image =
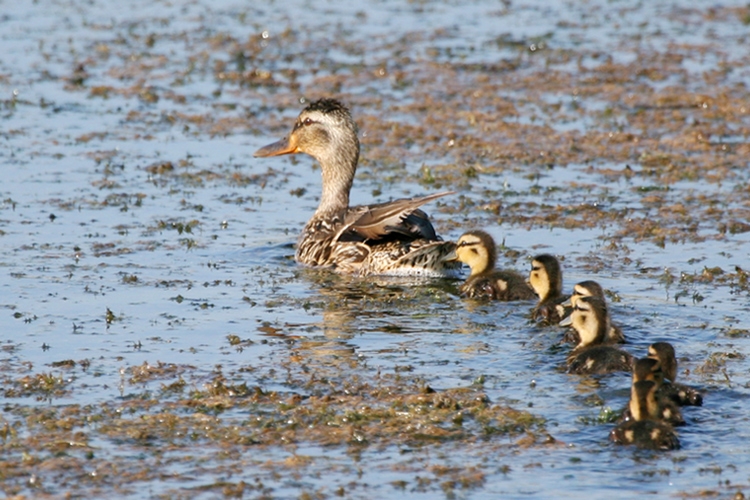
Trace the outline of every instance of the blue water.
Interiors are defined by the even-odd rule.
[[[306,491],[329,497],[341,486],[347,498],[405,497],[528,498],[687,496],[710,490],[724,497],[748,488],[748,357],[746,336],[729,337],[727,330],[749,328],[750,306],[747,293],[711,283],[680,283],[680,278],[718,265],[728,273],[750,261],[747,233],[660,246],[624,238],[620,250],[608,246],[619,225],[580,230],[507,224],[482,212],[452,216],[436,206],[428,208],[444,236],[456,239],[465,227],[481,226],[522,256],[500,262],[526,271],[530,255],[548,251],[564,256],[566,289],[581,279],[595,279],[622,299],[611,306],[613,317],[627,332],[631,352],[643,354],[652,340],[671,340],[678,350],[683,381],[705,389],[705,407],[685,409],[688,425],[679,431],[682,450],[660,454],[615,447],[606,441],[610,426],[584,423],[598,416],[602,406],[586,402],[593,396],[617,410],[628,400],[628,376],[612,376],[597,382],[560,373],[565,353],[554,348],[561,331],[530,326],[526,315],[532,303],[479,305],[459,299],[449,284],[341,283],[298,268],[291,259],[297,233],[316,206],[320,179],[309,158],[254,159],[251,152],[286,133],[305,95],[332,91],[353,101],[364,141],[364,162],[351,197],[366,203],[433,190],[414,181],[421,167],[444,164],[437,154],[420,157],[426,143],[403,144],[403,176],[380,170],[379,159],[395,153],[380,146],[366,117],[417,101],[418,89],[397,85],[397,72],[427,71],[430,64],[491,64],[515,59],[518,77],[539,71],[531,43],[585,54],[557,68],[572,73],[600,64],[596,51],[621,64],[673,47],[704,47],[677,64],[689,77],[673,72],[652,84],[654,92],[681,83],[697,95],[715,91],[701,75],[730,66],[721,85],[742,86],[750,82],[741,2],[726,2],[713,10],[684,1],[632,5],[627,2],[412,2],[385,0],[363,4],[297,1],[255,6],[237,1],[133,2],[116,9],[108,1],[0,2],[0,162],[4,175],[0,197],[0,364],[10,378],[43,372],[65,377],[70,391],[50,401],[4,396],[1,420],[20,427],[19,440],[29,436],[20,416],[25,406],[115,405],[145,390],[157,390],[160,382],[130,383],[132,370],[149,362],[191,366],[187,382],[199,387],[219,364],[231,380],[273,391],[290,390],[284,374],[268,375],[295,350],[309,357],[311,365],[369,379],[407,366],[435,390],[472,386],[480,378],[491,402],[525,409],[542,418],[555,444],[517,445],[518,435],[416,447],[398,444],[364,446],[356,451],[302,442],[256,453],[250,446],[229,460],[210,448],[191,450],[194,461],[172,450],[158,463],[171,477],[135,483],[122,497],[211,496],[191,489],[225,479],[263,482],[277,498],[296,498]],[[647,177],[617,182],[582,163],[549,170],[519,165],[464,188],[459,195],[481,204],[493,193],[519,192],[511,201],[630,208],[639,216],[658,214],[641,203],[637,188],[651,185]],[[611,104],[577,93],[528,89],[548,102],[580,105],[581,119],[562,121],[514,91],[500,96],[516,104],[519,124],[545,123],[555,131],[585,133],[602,125],[590,117]],[[695,193],[726,194],[728,208],[746,215],[747,199],[736,192],[749,182],[746,164],[726,183],[686,180],[669,186],[669,201]],[[136,447],[107,438],[93,428],[85,429],[99,459],[151,466]],[[215,76],[214,68],[236,69],[237,43],[258,79],[241,86]],[[479,485],[447,492],[443,467],[482,471]],[[36,474],[54,495],[92,493],[92,484],[66,485],[40,467]],[[450,90],[465,84],[459,68],[454,79],[435,83],[451,107]],[[90,368],[63,371],[52,362],[89,359]],[[0,460],[9,463],[23,459],[19,449],[6,442]],[[275,470],[294,457],[310,457],[288,475]],[[406,125],[421,120],[406,107],[392,116]],[[229,346],[228,334],[255,342],[240,351]],[[229,411],[219,417],[242,425],[249,415]],[[589,195],[550,188],[591,184]],[[747,143],[747,117],[735,140]],[[87,72],[82,86],[75,83],[79,64]],[[290,342],[266,335],[269,324]],[[713,224],[701,223],[700,232],[716,234]],[[669,286],[662,280],[666,269],[676,278]],[[711,358],[719,364],[717,370],[703,369]],[[161,173],[155,166],[167,162],[174,168]]]

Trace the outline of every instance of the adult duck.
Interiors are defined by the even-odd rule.
[[[419,207],[428,202],[453,193],[443,192],[421,197],[397,200],[366,206],[349,206],[350,192],[358,162],[360,147],[356,126],[347,107],[335,99],[321,99],[311,103],[301,112],[288,136],[255,152],[255,157],[268,157],[288,154],[307,153],[320,163],[322,174],[322,193],[318,208],[305,226],[298,240],[295,256],[296,261],[307,266],[332,268],[337,272],[363,275],[452,276],[458,275],[461,264],[444,259],[454,251],[455,244],[441,240],[437,235],[428,217]]]

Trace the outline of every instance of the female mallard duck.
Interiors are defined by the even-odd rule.
[[[512,270],[496,270],[497,251],[495,242],[489,234],[481,230],[473,230],[465,233],[459,238],[454,253],[451,258],[467,264],[471,269],[469,278],[461,285],[460,290],[462,294],[471,298],[484,298],[503,301],[526,300],[535,298],[535,294],[521,274]]]
[[[575,307],[578,299],[582,297],[595,297],[601,300],[606,305],[604,290],[598,282],[591,280],[586,280],[575,285],[569,300],[557,306],[558,313],[561,317],[565,316],[565,307]],[[612,324],[610,314],[607,306],[607,334],[605,338],[605,343],[625,343],[624,333],[620,327]],[[580,341],[574,335],[566,335],[564,340],[576,343]]]
[[[703,400],[702,394],[697,390],[686,385],[675,382],[677,374],[677,362],[674,348],[669,342],[658,342],[650,345],[648,349],[648,357],[658,361],[663,373],[663,378],[669,379],[670,382],[665,381],[658,390],[658,395],[664,397],[668,397],[680,406],[702,406]]]
[[[606,306],[601,300],[593,297],[580,297],[572,314],[559,324],[565,326],[570,325],[578,332],[580,341],[568,358],[568,372],[580,374],[603,374],[618,371],[631,371],[633,364],[633,357],[628,353],[610,345],[604,344],[607,326],[606,319]]]
[[[267,157],[287,154],[306,153],[319,161],[322,172],[322,195],[317,209],[302,231],[298,241],[295,257],[296,261],[309,266],[332,267],[338,272],[365,275],[377,274],[385,275],[457,276],[461,264],[444,260],[453,251],[454,243],[440,241],[428,217],[419,207],[428,202],[451,193],[444,192],[416,198],[396,200],[376,205],[349,207],[349,199],[360,151],[356,125],[348,109],[335,99],[321,99],[312,103],[302,111],[288,137],[255,151],[255,157]]]
[[[654,387],[653,394],[648,393],[649,402],[648,408],[652,419],[660,420],[675,426],[685,425],[685,421],[679,409],[672,399],[662,394],[660,390],[664,379],[659,361],[652,358],[641,358],[635,361],[633,368],[633,387],[639,382],[647,381],[654,383]],[[630,419],[635,418],[634,409],[634,401],[631,397],[630,405],[622,412],[621,421],[625,421]]]
[[[642,448],[658,450],[670,450],[679,449],[680,443],[674,431],[670,425],[659,420],[658,402],[655,397],[656,385],[654,381],[640,381],[634,383],[632,387],[631,398],[629,407],[633,418],[621,423],[610,432],[610,440],[618,444],[632,444]]]
[[[534,257],[532,261],[529,277],[529,283],[539,298],[539,302],[532,312],[532,316],[534,320],[540,320],[545,323],[550,324],[559,322],[561,318],[556,306],[566,300],[562,293],[563,288],[562,279],[562,272],[560,264],[557,258],[549,254],[542,254]]]

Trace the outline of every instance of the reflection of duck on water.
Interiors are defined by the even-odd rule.
[[[419,207],[428,202],[451,193],[445,192],[417,198],[404,199],[368,206],[349,207],[349,196],[357,165],[360,149],[356,126],[347,108],[334,99],[321,99],[312,103],[301,112],[289,136],[256,151],[255,157],[265,157],[306,152],[321,164],[323,188],[319,206],[299,237],[295,259],[304,265],[331,267],[340,273],[441,276],[456,276],[460,264],[444,260],[454,249],[454,243],[441,241],[427,216]]]
[[[467,264],[471,269],[469,278],[461,285],[460,290],[462,294],[472,298],[485,298],[504,301],[526,300],[535,298],[535,294],[521,274],[512,270],[496,270],[497,250],[495,242],[489,234],[480,230],[474,230],[464,233],[458,240],[455,251],[450,258]]]

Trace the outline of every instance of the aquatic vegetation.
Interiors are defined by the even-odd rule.
[[[500,491],[510,496],[550,496],[569,487],[590,495],[651,492],[684,496],[744,494],[748,459],[732,452],[748,435],[742,410],[748,389],[747,237],[750,232],[750,112],[747,82],[747,6],[605,2],[541,6],[524,3],[386,1],[334,10],[312,2],[283,5],[303,12],[224,2],[141,3],[124,10],[75,0],[57,5],[18,4],[8,15],[0,39],[6,55],[0,63],[1,154],[6,172],[0,204],[3,331],[0,338],[0,430],[1,492],[10,497],[221,497],[295,498],[466,497]],[[569,377],[558,369],[565,359],[557,328],[531,325],[525,308],[460,300],[457,282],[360,281],[293,265],[295,237],[319,200],[319,165],[291,158],[258,163],[250,156],[257,147],[288,132],[288,124],[311,100],[335,96],[353,109],[363,150],[355,184],[357,200],[379,202],[445,190],[458,192],[426,208],[440,235],[453,240],[470,228],[485,228],[499,244],[498,267],[526,269],[534,254],[563,254],[566,276],[596,279],[606,286],[613,319],[627,331],[627,349],[642,350],[657,338],[679,345],[681,377],[706,390],[706,409],[680,431],[681,451],[649,454],[608,447],[605,434],[629,390],[621,378]]]

